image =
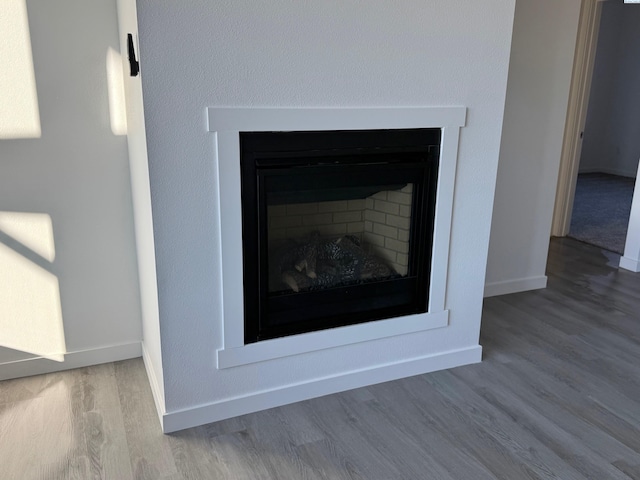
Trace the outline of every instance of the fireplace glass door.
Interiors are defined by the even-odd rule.
[[[241,137],[245,334],[245,343],[427,311],[440,131],[432,129],[371,131],[242,133]]]

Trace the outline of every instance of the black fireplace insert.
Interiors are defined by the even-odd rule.
[[[418,313],[427,312],[441,129],[396,129],[390,130],[275,132],[240,132],[241,162],[245,343]]]

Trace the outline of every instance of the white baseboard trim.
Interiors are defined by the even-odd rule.
[[[601,173],[614,175],[633,178],[636,178],[637,170],[623,170],[608,168],[602,168],[597,167],[593,168],[579,169],[579,174],[597,173]]]
[[[0,380],[4,380],[49,373],[117,361],[140,357],[142,353],[141,346],[141,342],[137,341],[131,343],[121,344],[66,353],[63,362],[58,362],[40,357],[36,357],[0,364]]]
[[[144,346],[142,342],[142,356],[155,405],[161,426],[163,425],[163,418],[166,411],[163,390],[159,386],[158,379],[152,363]]]
[[[628,270],[632,272],[640,272],[640,260],[637,260],[627,257],[624,256],[620,258],[619,267],[623,269]]]
[[[489,283],[485,284],[484,295],[485,298],[490,297],[526,291],[546,288],[547,282],[547,276],[541,276],[533,277]]]
[[[482,357],[482,346],[478,346],[431,355],[390,364],[375,366],[365,369],[313,380],[238,397],[223,400],[187,409],[164,413],[163,432],[169,433],[250,413],[356,388],[459,366],[480,362]]]

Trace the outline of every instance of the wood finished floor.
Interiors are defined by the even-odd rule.
[[[486,299],[481,338],[485,358],[481,364],[399,380],[265,411],[168,435],[161,434],[142,362],[138,359],[0,383],[0,479],[151,479],[155,480],[218,479],[454,479],[458,480],[519,479],[640,479],[640,275],[616,269],[618,256],[572,240],[552,240],[549,264],[549,287],[542,290]]]

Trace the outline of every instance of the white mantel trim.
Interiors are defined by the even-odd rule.
[[[438,328],[448,325],[449,310],[444,310],[439,312],[411,315],[389,319],[295,335],[263,341],[235,348],[226,348],[218,351],[218,360],[217,367],[221,369],[295,355],[347,345]]]
[[[219,215],[221,238],[221,257],[223,333],[223,346],[218,351],[218,368],[225,368],[350,344],[446,326],[448,321],[448,312],[445,308],[447,277],[455,179],[458,151],[459,131],[466,123],[466,107],[446,107],[339,108],[237,108],[215,107],[207,108],[208,130],[214,134],[214,158],[219,184]],[[244,322],[242,258],[241,195],[239,133],[262,131],[363,130],[372,129],[402,129],[407,128],[442,128],[441,157],[437,191],[432,264],[428,313],[366,323],[343,328],[341,339],[327,333],[336,330],[313,332],[244,346]]]

